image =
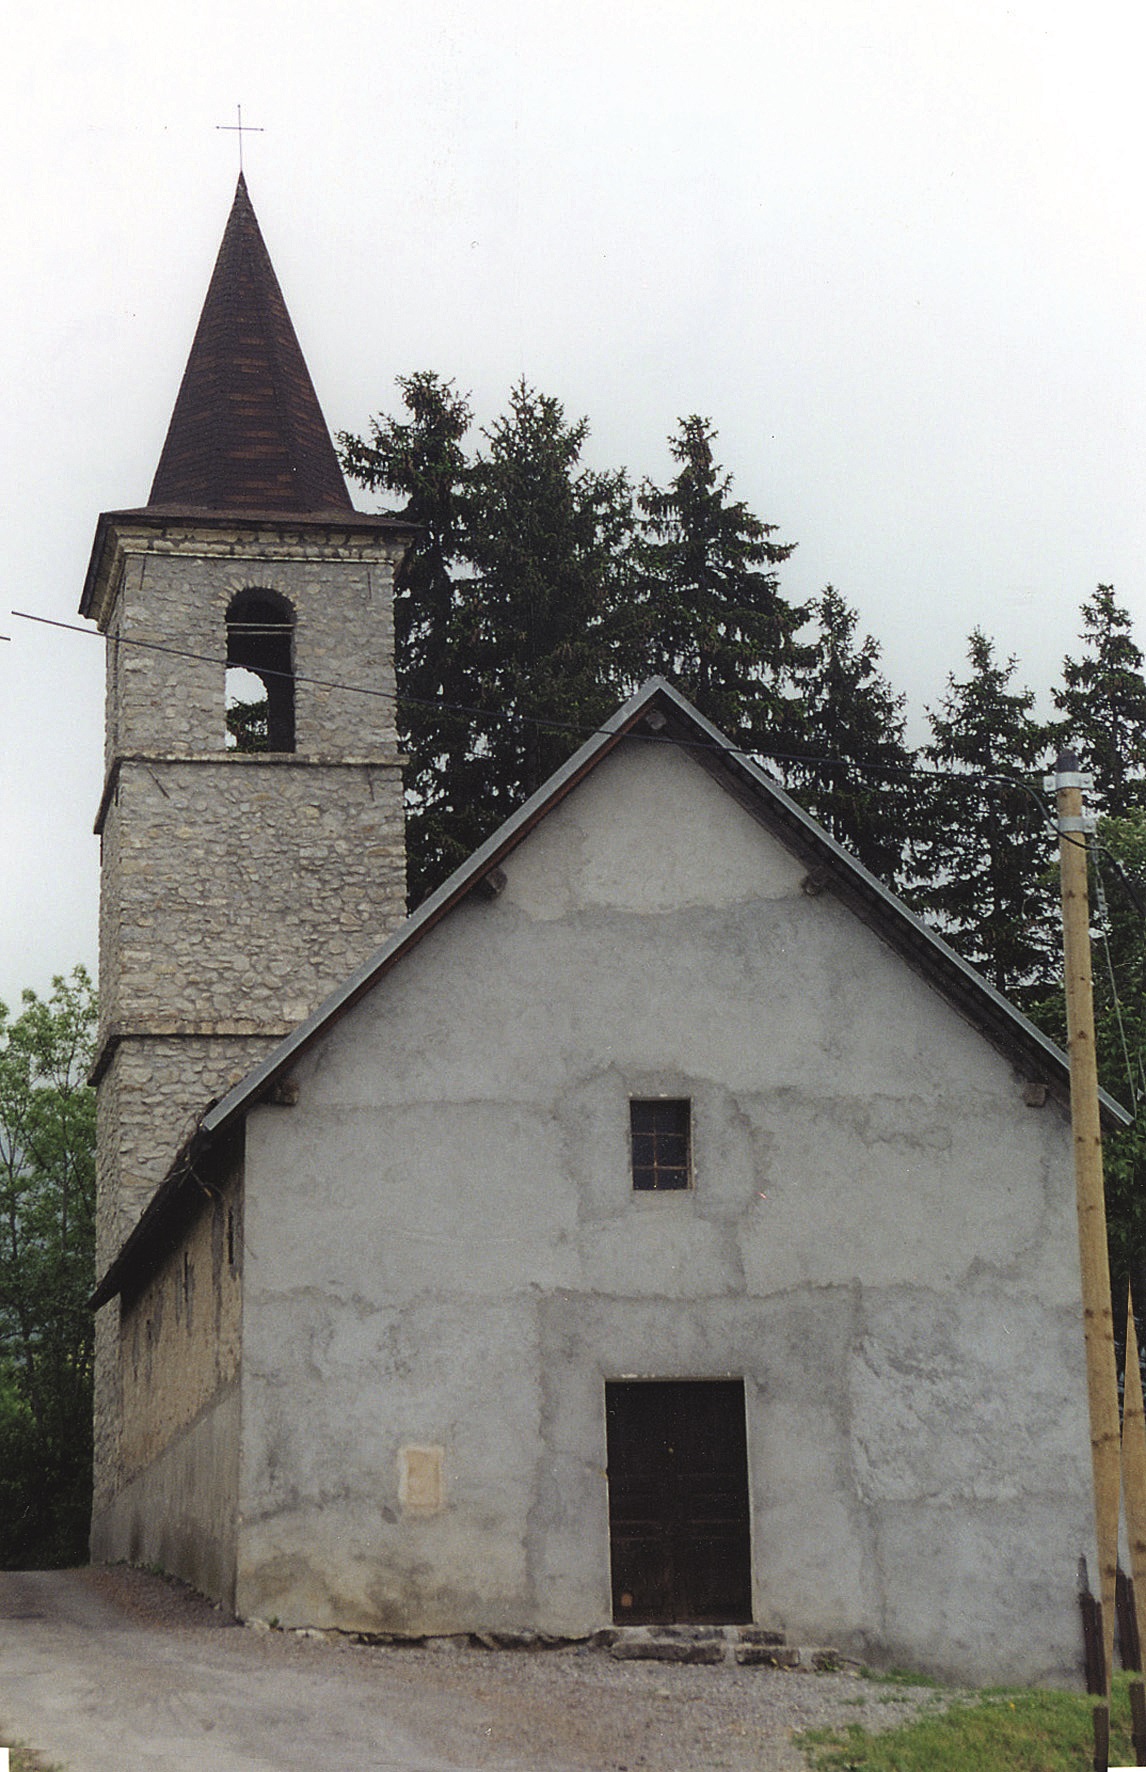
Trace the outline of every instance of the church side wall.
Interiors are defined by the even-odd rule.
[[[207,1105],[221,1095],[275,1045],[273,1039],[173,1037],[121,1040],[113,1050],[97,1096],[97,1273],[104,1273]],[[123,1459],[119,1300],[113,1300],[96,1314],[94,1356],[94,1512],[98,1516],[126,1480]]]
[[[97,1500],[91,1550],[95,1559],[156,1563],[230,1606],[233,1601],[238,1462],[243,1242],[241,1166],[236,1160],[203,1198],[180,1241],[138,1294],[124,1296],[118,1314],[116,1378],[121,1420],[115,1480]]]
[[[232,1612],[235,1600],[236,1521],[235,1511],[240,1429],[240,1397],[237,1383],[220,1392],[187,1429],[94,1515],[91,1548],[92,1562],[128,1562],[137,1566],[159,1568],[182,1579]]]

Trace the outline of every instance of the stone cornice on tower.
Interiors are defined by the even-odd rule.
[[[320,406],[250,201],[244,177],[240,174],[234,199],[149,498],[149,505],[220,511],[296,514],[324,511],[350,512],[352,507]]]
[[[318,553],[327,558],[388,558],[396,562],[419,528],[394,515],[345,509],[287,513],[255,510],[215,510],[151,505],[134,509],[100,513],[78,611],[105,628],[113,606],[125,551],[164,553],[190,552],[203,559],[222,556],[263,560],[314,557]]]

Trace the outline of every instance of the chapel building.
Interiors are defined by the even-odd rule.
[[[162,1565],[245,1617],[409,1638],[474,1633],[586,1638],[605,1627],[695,1625],[744,1660],[767,1632],[961,1680],[1078,1681],[1083,1653],[1075,1585],[1080,1555],[1095,1560],[1067,1062],[1064,1055],[664,680],[649,681],[408,919],[404,912],[400,766],[395,740],[391,587],[410,529],[353,510],[241,178],[149,503],[101,517],[82,607],[108,637],[107,775],[98,821],[102,847],[97,1430],[92,1556]],[[260,679],[265,706],[227,722],[228,671]]]

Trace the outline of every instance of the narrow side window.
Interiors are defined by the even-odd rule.
[[[295,748],[295,688],[293,664],[294,615],[289,603],[275,592],[255,587],[238,593],[227,610],[226,747],[245,752],[271,751],[293,752]]]
[[[630,1101],[630,1125],[632,1184],[635,1191],[688,1189],[692,1184],[691,1143],[691,1102],[687,1099],[659,1099],[634,1099]]]

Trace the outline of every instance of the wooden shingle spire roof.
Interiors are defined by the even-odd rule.
[[[148,507],[293,514],[351,510],[351,503],[319,403],[241,175],[150,494]]]

